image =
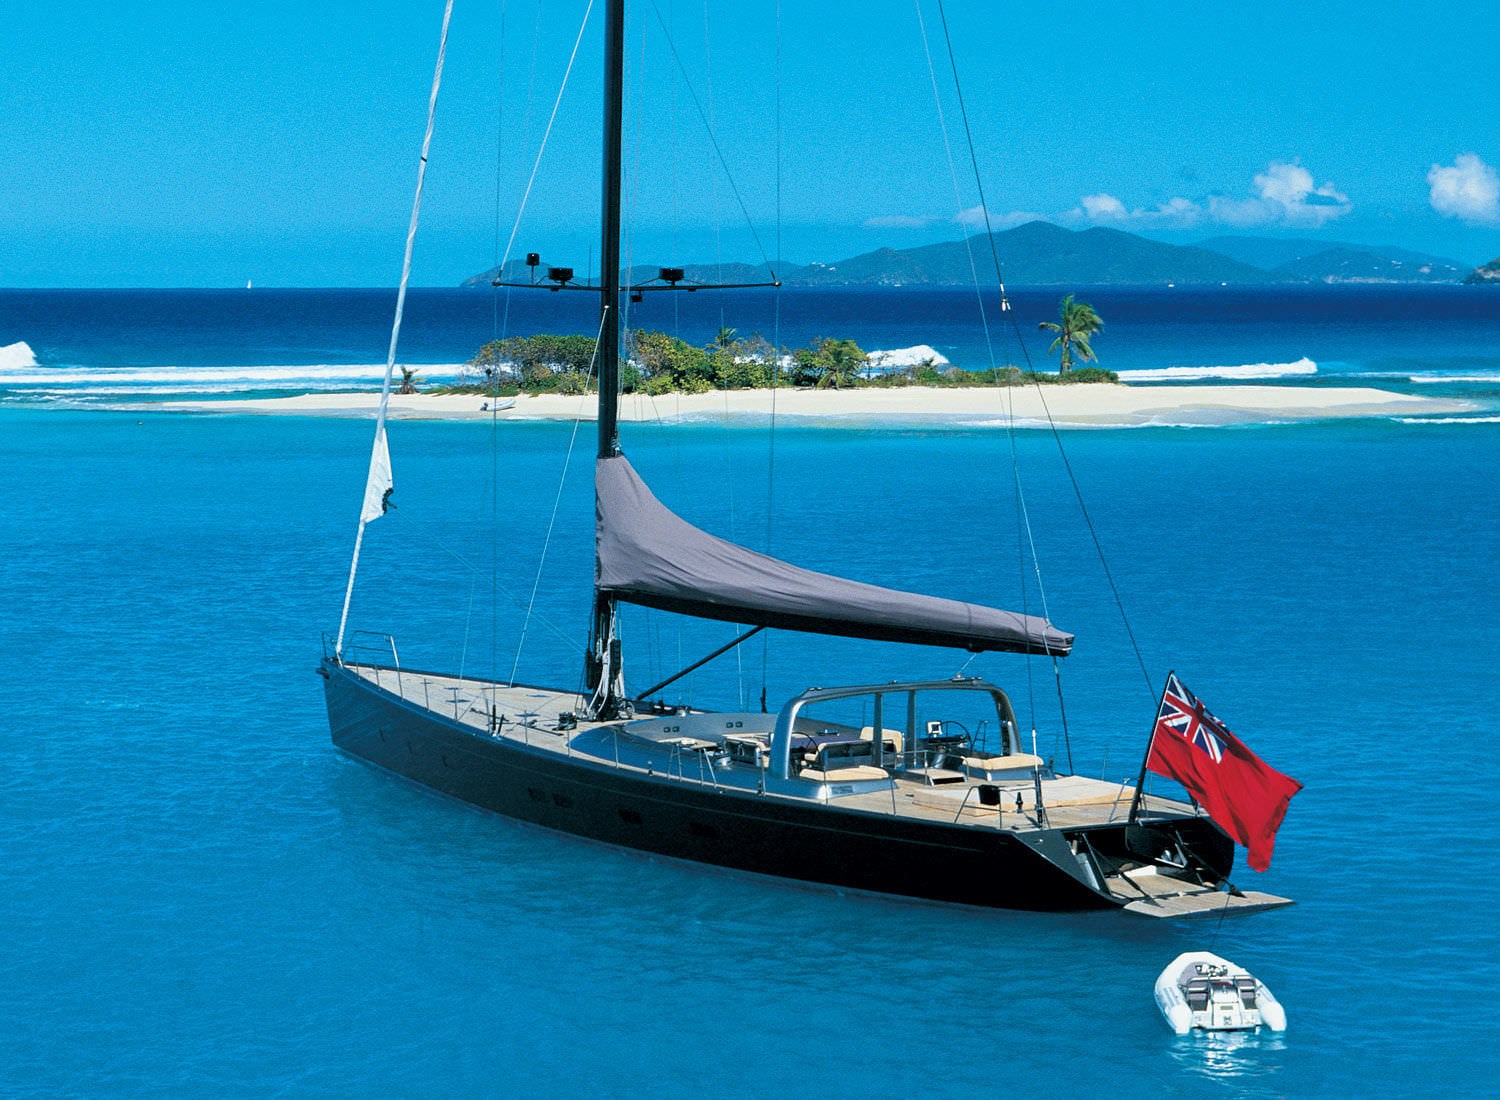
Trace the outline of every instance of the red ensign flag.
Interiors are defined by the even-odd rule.
[[[1265,871],[1269,866],[1276,834],[1292,798],[1303,785],[1263,763],[1171,673],[1159,709],[1147,763],[1149,770],[1181,783],[1219,826],[1248,850],[1248,863],[1254,870]]]

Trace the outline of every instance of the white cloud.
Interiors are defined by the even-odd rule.
[[[934,219],[929,216],[916,216],[896,214],[874,216],[866,219],[862,224],[864,228],[892,228],[915,229],[923,228],[932,223]]]
[[[1347,213],[1352,208],[1348,196],[1338,191],[1330,181],[1315,188],[1313,175],[1298,163],[1272,162],[1264,172],[1256,175],[1253,180],[1256,197],[1237,204],[1237,212],[1244,217],[1256,203],[1261,207],[1261,222],[1252,224],[1277,224],[1305,228],[1316,228]]]
[[[1153,208],[1128,209],[1122,201],[1106,193],[1082,196],[1080,206],[1069,212],[1068,219],[1098,224],[1170,229],[1191,228],[1201,220],[1202,207],[1187,198],[1175,197]]]
[[[1082,216],[1091,221],[1100,222],[1129,220],[1129,212],[1120,200],[1106,193],[1099,193],[1083,196],[1080,200]]]
[[[1173,221],[1185,228],[1197,224],[1201,219],[1203,211],[1199,204],[1183,197],[1175,197],[1159,205],[1152,215],[1164,221]]]
[[[1128,209],[1118,198],[1102,193],[1084,196],[1069,216],[1073,221],[1159,229],[1190,229],[1206,220],[1241,227],[1277,225],[1313,229],[1348,213],[1351,207],[1348,197],[1328,182],[1316,187],[1313,175],[1298,163],[1271,162],[1265,171],[1254,176],[1251,196],[1241,198],[1213,195],[1203,204],[1184,197],[1174,197],[1151,208]]]
[[[989,223],[996,230],[1010,228],[1036,220],[1046,220],[1043,215],[1029,211],[1016,211],[1001,213],[991,210],[989,214]],[[974,228],[983,229],[985,222],[985,210],[983,206],[977,205],[960,211],[952,220],[957,224],[966,228]]]
[[[1473,152],[1456,156],[1453,166],[1432,165],[1427,177],[1430,190],[1430,203],[1439,213],[1473,223],[1488,224],[1500,223],[1500,179],[1494,169]]]
[[[885,214],[868,217],[861,225],[868,229],[919,229],[924,228],[940,220],[936,216],[922,215]],[[1001,213],[991,210],[989,214],[989,223],[997,230],[1014,227],[1034,220],[1045,220],[1044,215],[1029,211],[1016,211]],[[985,209],[977,205],[961,211],[948,220],[967,229],[983,229],[985,224]]]

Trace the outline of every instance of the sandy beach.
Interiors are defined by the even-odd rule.
[[[934,421],[972,425],[1045,424],[1048,418],[1060,426],[1208,425],[1335,418],[1443,415],[1470,411],[1476,406],[1464,401],[1423,397],[1370,388],[1249,385],[1161,386],[1081,385],[1008,390],[924,388],[829,390],[745,390],[688,395],[623,395],[619,419],[628,422],[669,422],[681,420],[758,421],[772,415],[835,423]],[[488,399],[478,395],[412,395],[391,396],[388,415],[395,419],[510,420],[593,420],[595,397],[547,395],[515,397],[513,406],[492,415]],[[317,393],[279,398],[160,403],[151,407],[165,411],[195,413],[374,417],[380,395],[365,393]]]

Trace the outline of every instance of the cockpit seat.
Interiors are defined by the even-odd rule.
[[[903,735],[900,731],[887,728],[882,731],[883,735],[884,751],[890,753],[901,754],[903,747]],[[874,726],[864,726],[860,731],[859,736],[862,740],[873,742]]]
[[[819,782],[851,782],[855,781],[885,779],[889,777],[885,769],[867,765],[853,765],[828,769],[818,768],[804,768],[799,774],[799,778]]]
[[[963,770],[971,777],[987,781],[1010,778],[1018,778],[1029,774],[1036,768],[1044,766],[1042,758],[1036,755],[1023,753],[1002,756],[981,754],[962,757]]]
[[[1190,1010],[1195,1012],[1206,1011],[1208,1006],[1211,990],[1211,984],[1210,980],[1203,978],[1190,979],[1186,987],[1186,998]]]

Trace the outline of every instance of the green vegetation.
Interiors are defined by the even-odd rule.
[[[858,385],[861,371],[867,366],[869,357],[853,340],[818,338],[807,347],[792,352],[791,382],[795,386],[813,386],[817,388],[843,388]]]
[[[1075,364],[1074,353],[1079,361],[1096,361],[1097,357],[1088,342],[1103,327],[1103,323],[1093,308],[1085,303],[1075,301],[1073,295],[1069,294],[1060,301],[1059,322],[1040,322],[1039,330],[1054,332],[1058,334],[1048,351],[1061,350],[1059,375],[1067,375],[1069,368]]]
[[[581,394],[586,391],[594,350],[594,339],[584,335],[539,334],[531,337],[513,337],[488,343],[466,365],[471,374],[479,371],[484,379],[475,392],[495,394],[495,380],[499,376],[502,391],[506,380],[498,368],[508,366],[516,373],[511,376],[515,390],[530,393],[552,392]],[[446,392],[464,392],[465,387],[449,387]]]
[[[1463,281],[1465,284],[1476,285],[1483,285],[1500,283],[1500,258],[1497,258],[1471,272]]]
[[[620,367],[622,392],[655,395],[780,386],[818,388],[973,387],[1118,381],[1114,372],[1090,367],[1058,375],[1025,371],[1009,365],[997,371],[972,371],[942,366],[930,359],[911,367],[867,374],[870,356],[851,339],[819,338],[802,348],[784,349],[779,356],[772,344],[757,333],[742,339],[733,328],[723,327],[712,343],[700,348],[663,332],[636,330],[629,333],[625,360]],[[546,393],[581,394],[594,389],[593,338],[582,335],[543,334],[489,342],[466,364],[458,384],[432,388],[431,393],[503,396]]]
[[[939,368],[929,363],[859,379],[858,386],[862,388],[898,388],[912,386],[940,388],[968,388],[1101,383],[1117,383],[1119,378],[1115,372],[1095,367],[1076,369],[1064,375],[1022,370],[1011,365],[995,371],[986,370],[974,371],[952,368]]]

